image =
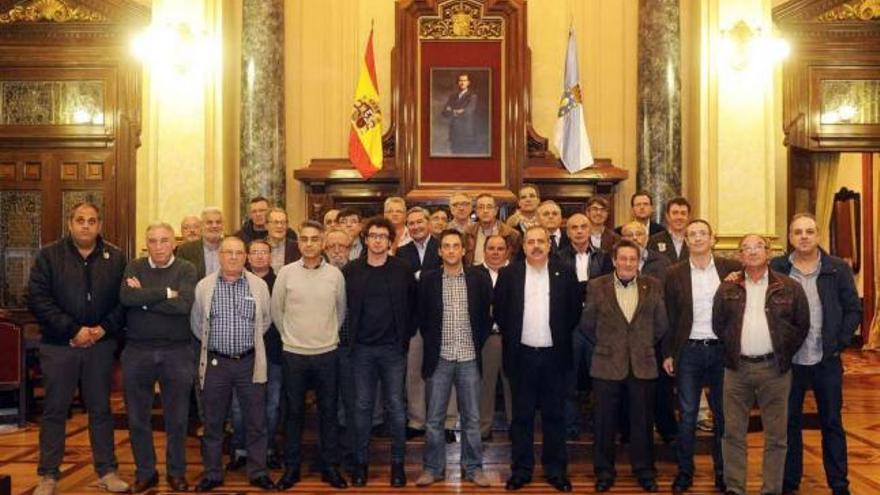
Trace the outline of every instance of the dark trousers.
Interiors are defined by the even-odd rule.
[[[628,417],[622,420],[628,420],[630,433],[629,456],[634,475],[641,480],[655,479],[656,475],[654,464],[653,441],[653,409],[656,380],[644,380],[630,376],[624,380],[608,380],[593,378],[593,389],[596,396],[594,462],[594,471],[597,479],[612,479],[616,477],[615,464],[615,435],[617,430],[621,399],[625,396],[629,401]]]
[[[565,414],[566,430],[568,434],[576,435],[580,433],[582,420],[579,400],[578,380],[584,369],[587,370],[587,380],[589,380],[589,370],[591,366],[591,361],[593,349],[593,345],[582,332],[576,330],[573,333],[572,339],[573,359],[573,369],[569,372],[567,394],[565,408]]]
[[[535,349],[525,346],[518,346],[514,362],[516,371],[510,377],[513,407],[513,416],[510,431],[511,441],[512,473],[531,477],[534,466],[534,424],[536,412],[540,408],[543,436],[542,462],[545,476],[565,476],[568,458],[565,437],[564,403],[566,388],[566,381],[558,363],[553,356],[552,348]]]
[[[322,464],[325,469],[339,464],[339,452],[337,422],[337,350],[315,355],[304,355],[283,351],[284,384],[288,403],[288,411],[286,428],[285,465],[288,470],[299,470],[301,459],[301,439],[305,413],[305,396],[308,388],[313,385],[316,392],[320,438],[319,446]]]
[[[671,440],[677,436],[679,427],[675,413],[676,394],[675,396],[674,378],[668,375],[662,368],[662,353],[658,346],[656,350],[656,355],[658,358],[658,371],[659,373],[656,385],[654,413],[655,424],[658,432],[665,441]]]
[[[186,462],[185,447],[189,409],[189,397],[193,381],[193,369],[194,365],[191,345],[187,342],[176,346],[156,348],[140,348],[131,344],[127,345],[121,356],[124,392],[132,449],[136,466],[135,476],[137,480],[146,481],[156,474],[156,457],[153,440],[152,421],[152,408],[154,400],[155,382],[159,383],[166,437],[166,460],[167,476],[181,477],[186,474]]]
[[[40,365],[43,373],[45,388],[44,409],[40,424],[39,443],[40,450],[38,472],[40,476],[58,477],[60,473],[59,467],[63,459],[65,444],[65,426],[70,406],[78,385],[88,413],[90,442],[95,470],[101,476],[117,470],[117,462],[114,450],[113,418],[111,414],[109,398],[116,340],[108,339],[84,349],[65,346],[44,344],[40,345]]]
[[[245,421],[247,459],[247,470],[250,480],[266,474],[267,440],[265,406],[266,384],[253,383],[254,365],[254,354],[238,360],[220,357],[208,352],[208,363],[202,395],[205,419],[205,429],[202,441],[202,451],[204,467],[204,478],[219,481],[223,481],[222,451],[224,436],[224,424],[228,416],[233,390],[240,400]]]
[[[377,382],[381,384],[388,414],[388,427],[392,438],[391,459],[392,464],[403,463],[405,459],[405,448],[406,409],[403,395],[406,372],[406,356],[400,345],[356,345],[352,351],[355,391],[355,418],[356,432],[355,463],[363,465],[368,464],[370,434],[377,387]]]
[[[803,471],[803,450],[802,427],[804,397],[808,388],[812,387],[817,405],[821,428],[823,464],[828,485],[833,489],[842,489],[848,487],[847,447],[841,412],[842,402],[842,364],[839,356],[833,356],[814,365],[806,366],[792,365],[792,385],[789,397],[788,432],[788,447],[785,464],[784,481],[784,490],[796,490],[800,483]]]
[[[724,347],[720,345],[707,346],[702,344],[689,343],[682,349],[675,367],[675,376],[678,389],[678,399],[681,416],[679,426],[677,451],[679,472],[693,477],[695,469],[693,460],[696,440],[696,426],[701,395],[704,384],[709,387],[708,400],[714,419],[713,458],[715,476],[723,476],[723,460],[721,444],[724,428],[723,399],[724,365]]]
[[[338,400],[338,423],[345,427],[339,433],[339,442],[342,452],[342,462],[349,465],[354,464],[355,411],[355,395],[354,376],[352,368],[351,346],[340,346],[337,350],[337,378]]]

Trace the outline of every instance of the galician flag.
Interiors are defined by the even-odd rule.
[[[563,91],[558,112],[558,118],[554,134],[554,143],[567,170],[571,173],[575,173],[587,167],[591,166],[594,162],[585,124],[579,82],[578,68],[575,37],[573,29],[570,29],[565,64]]]
[[[383,157],[381,115],[372,41],[373,33],[371,28],[363,63],[361,65],[357,87],[355,92],[349,141],[349,158],[352,163],[359,171],[363,178],[368,179],[381,169]]]

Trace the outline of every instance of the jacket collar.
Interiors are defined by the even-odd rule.
[[[102,236],[99,234],[96,240],[95,248],[93,250],[86,259],[90,259],[92,258],[100,253],[104,255],[105,258],[109,258],[109,252],[105,248],[105,243]],[[65,236],[65,243],[70,251],[75,254],[79,256],[79,251],[72,238],[69,234]]]

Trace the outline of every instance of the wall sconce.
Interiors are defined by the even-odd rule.
[[[192,76],[201,76],[213,69],[218,51],[212,38],[206,30],[197,28],[184,21],[170,21],[152,25],[134,37],[131,47],[133,55],[150,67],[152,71],[160,77],[166,76],[175,79]]]
[[[759,67],[768,66],[787,57],[790,52],[790,45],[783,39],[764,33],[761,27],[753,28],[743,20],[739,20],[732,28],[721,31],[721,51],[722,59],[734,69],[738,71],[744,71],[751,67]]]

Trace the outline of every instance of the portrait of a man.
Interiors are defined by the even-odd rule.
[[[491,156],[489,119],[490,101],[490,70],[486,68],[452,69],[445,68],[434,68],[431,72],[431,157],[468,157]]]

